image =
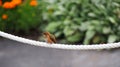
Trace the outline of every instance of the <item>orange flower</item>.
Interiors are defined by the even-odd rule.
[[[3,4],[3,8],[10,9],[15,8],[17,6],[13,3],[15,2],[6,2]]]
[[[16,6],[21,4],[22,2],[22,0],[13,0],[10,2],[6,2],[3,4],[3,8],[10,9],[17,7]]]
[[[22,2],[22,0],[12,0],[12,2],[16,5],[20,5]]]
[[[2,17],[2,19],[6,20],[8,17],[8,15],[7,14],[3,14]]]
[[[2,6],[2,1],[0,0],[0,6]]]
[[[37,6],[37,1],[36,0],[32,0],[30,3],[31,6]]]

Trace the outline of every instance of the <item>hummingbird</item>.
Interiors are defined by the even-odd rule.
[[[45,39],[48,43],[53,44],[51,43],[56,43],[56,39],[54,35],[53,35],[48,32],[44,32],[43,34],[45,37]]]

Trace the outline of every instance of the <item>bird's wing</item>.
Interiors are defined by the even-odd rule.
[[[54,35],[51,34],[50,37],[51,35],[50,39],[55,43],[56,43],[56,39]]]

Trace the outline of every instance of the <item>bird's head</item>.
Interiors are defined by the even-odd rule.
[[[46,36],[51,34],[48,32],[44,32],[43,35]]]

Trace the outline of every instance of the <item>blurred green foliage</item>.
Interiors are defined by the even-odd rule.
[[[76,43],[76,42],[84,44],[99,43],[105,43],[109,42],[109,43],[113,42],[120,41],[120,6],[120,0],[41,0],[41,6],[40,6],[42,10],[42,15],[43,23],[40,27],[40,31],[41,29],[44,31],[48,31],[52,33],[54,33],[57,38],[61,38],[64,40],[68,40],[65,42],[70,43]]]
[[[40,27],[40,31],[48,31],[55,34],[56,37],[62,41],[60,42],[67,43],[79,43],[83,44],[100,43],[108,43],[120,41],[120,18],[120,0],[39,0],[38,5],[39,6],[30,6],[30,1],[32,0],[24,0],[21,5],[20,5],[13,9],[4,9],[1,5],[0,8],[0,30],[7,31],[13,31],[17,32],[21,31],[28,32],[30,29]],[[7,15],[7,19],[3,19],[2,17],[4,13],[5,14]],[[1,0],[5,2],[7,1]]]
[[[41,16],[40,12],[41,13],[39,8],[37,7],[39,6],[31,6],[30,3],[31,0],[24,0],[20,5],[12,9],[6,9],[2,7],[4,6],[0,6],[0,30],[4,31],[13,32],[11,31],[17,32],[21,31],[28,32],[31,28],[35,28],[39,25],[37,24],[40,24]],[[3,19],[2,16],[3,14],[7,15],[7,19]],[[2,3],[4,3],[8,1],[4,1],[2,0]]]

